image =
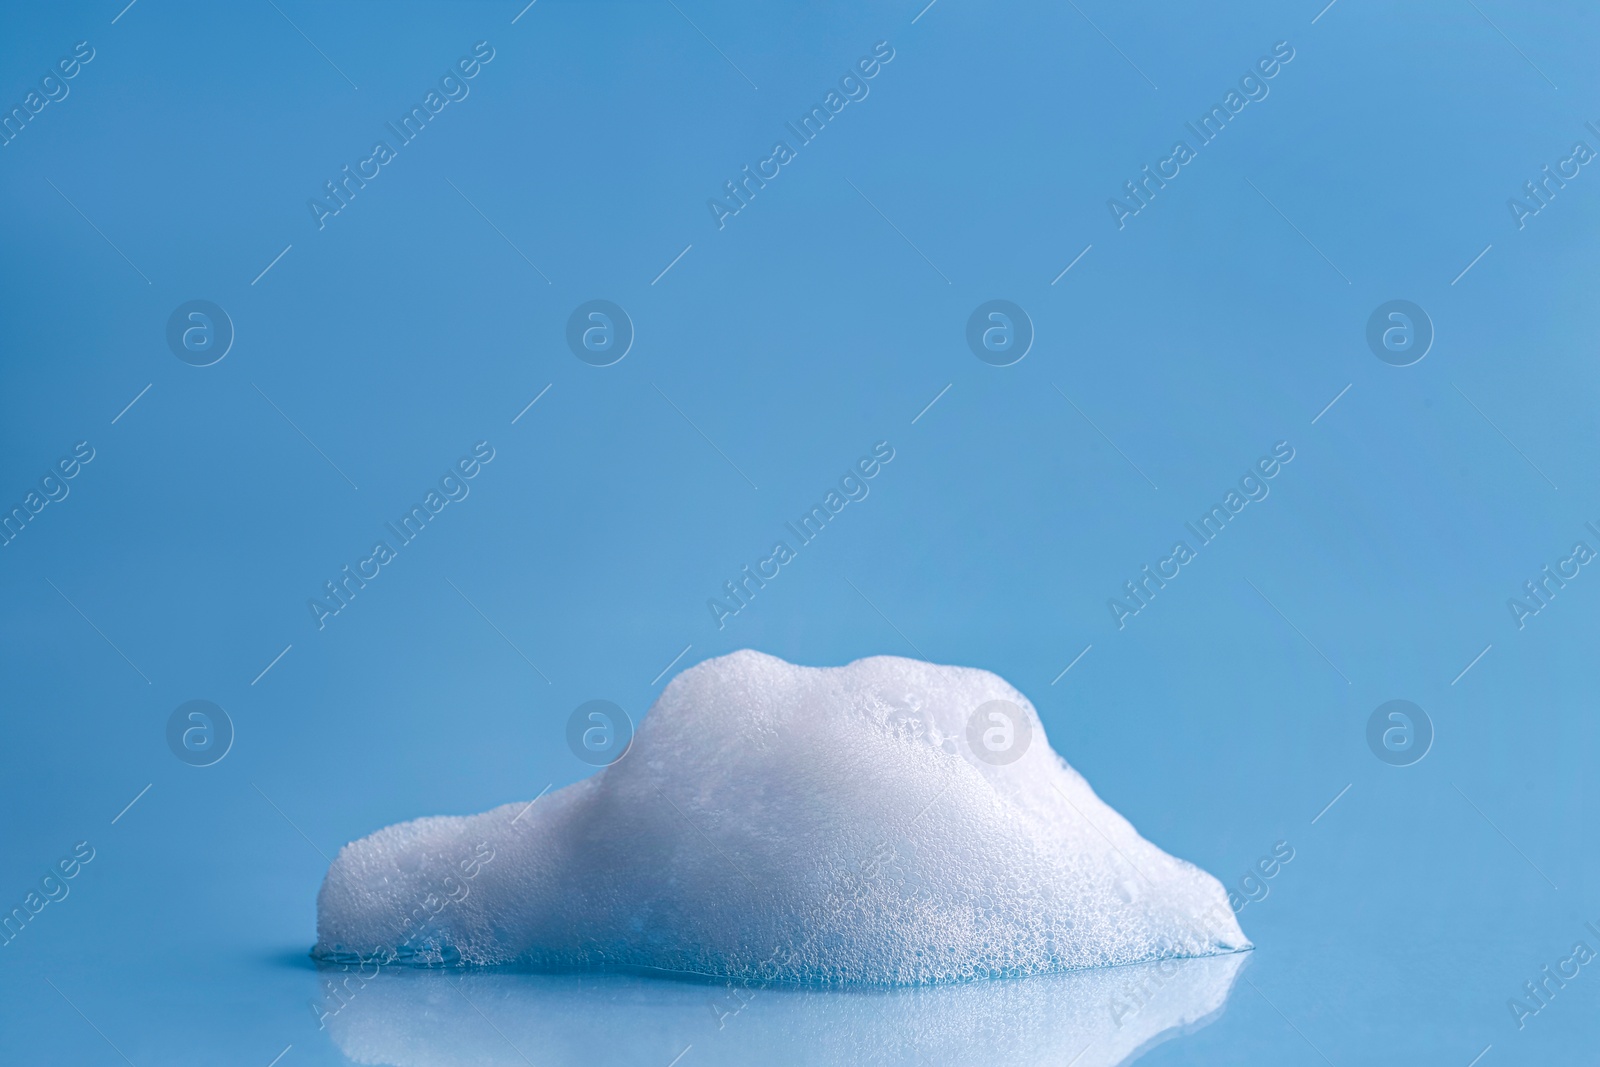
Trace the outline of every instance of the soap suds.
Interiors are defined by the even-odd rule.
[[[583,782],[476,816],[426,818],[389,827],[341,849],[318,896],[318,957],[567,969],[599,966],[667,970],[763,981],[845,984],[926,984],[1228,953],[1249,947],[1217,879],[1146,841],[1050,748],[1028,699],[991,672],[878,656],[837,668],[804,668],[761,653],[742,651],[701,663],[673,679],[640,725],[626,757]],[[1013,727],[981,708],[997,700],[1016,710]]]

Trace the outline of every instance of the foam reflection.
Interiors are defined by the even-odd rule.
[[[693,1064],[786,1064],[953,1065],[1072,1064],[1076,1067],[1115,1067],[1156,1044],[1205,1025],[1222,1012],[1246,955],[1234,954],[1034,977],[931,987],[835,990],[712,984],[622,975],[550,975],[391,969],[347,992],[344,1007],[324,1019],[333,1041],[352,1062],[397,1067],[527,1067],[667,1065],[692,1045]],[[339,981],[349,972],[326,967],[320,979]]]

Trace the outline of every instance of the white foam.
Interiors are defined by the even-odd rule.
[[[1217,879],[1147,842],[1050,748],[1031,703],[992,672],[879,656],[838,668],[807,668],[746,650],[688,668],[670,683],[644,720],[626,757],[595,776],[545,796],[474,816],[425,818],[387,828],[341,849],[318,895],[318,954],[332,959],[400,954],[405,959],[564,968],[600,965],[665,969],[759,980],[919,984],[1234,952],[1249,947]],[[1032,736],[1021,757],[1004,764],[968,741],[972,713],[997,699],[1020,708],[1016,737]]]

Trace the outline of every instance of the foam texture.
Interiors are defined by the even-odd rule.
[[[431,817],[391,826],[341,849],[318,897],[318,956],[327,960],[382,959],[559,969],[595,967],[646,968],[776,982],[925,984],[1226,953],[1250,948],[1216,879],[1145,840],[1048,746],[1032,703],[992,672],[877,656],[839,668],[804,668],[761,653],[742,651],[701,663],[674,678],[645,717],[626,756],[592,777],[544,796],[468,817]],[[1020,708],[1032,738],[1019,759],[996,765],[968,742],[973,712],[997,699]]]

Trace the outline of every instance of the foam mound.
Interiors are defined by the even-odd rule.
[[[926,984],[1227,953],[1250,948],[1216,879],[1145,840],[1048,745],[1034,708],[1022,694],[992,672],[877,656],[837,668],[809,668],[743,650],[690,667],[669,684],[641,724],[626,756],[592,777],[542,797],[472,816],[424,818],[389,827],[342,848],[319,891],[317,956],[324,960],[509,965],[538,969],[645,968],[759,981],[844,984]]]

